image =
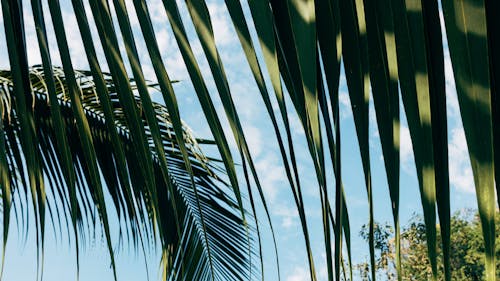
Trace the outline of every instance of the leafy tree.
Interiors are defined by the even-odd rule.
[[[395,267],[394,244],[390,240],[393,234],[393,228],[389,224],[381,225],[376,222],[374,230],[374,246],[376,253],[376,266],[379,275],[383,275],[389,280],[394,280],[395,276],[394,273]],[[363,263],[356,266],[360,273],[361,277],[365,280],[370,279],[369,272],[370,265],[367,263]],[[369,240],[369,230],[367,225],[363,225],[361,230],[359,234],[365,240]]]
[[[453,280],[484,280],[485,275],[484,261],[484,243],[482,239],[481,225],[478,214],[471,211],[456,212],[451,218],[451,230],[453,234],[451,238],[451,275]],[[427,242],[424,222],[421,216],[414,215],[401,234],[401,261],[404,274],[403,280],[419,281],[430,280],[432,273],[427,254]],[[377,271],[380,276],[389,280],[396,280],[394,246],[394,232],[391,226],[376,224],[375,231],[375,242],[377,253]],[[365,262],[355,265],[364,281],[369,279],[369,264]],[[441,280],[444,276],[443,271],[442,246],[437,249],[438,256],[438,268],[440,273],[437,277]],[[361,238],[368,239],[368,231],[365,224],[360,232]],[[496,227],[500,229],[500,220],[497,216]],[[497,247],[496,256],[500,259],[500,248]],[[500,262],[497,262],[497,268],[500,268]],[[440,234],[437,241],[441,241]]]

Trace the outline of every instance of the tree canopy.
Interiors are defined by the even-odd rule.
[[[470,280],[484,280],[485,275],[484,258],[484,243],[482,237],[482,231],[478,213],[471,210],[463,210],[455,213],[451,218],[451,249],[450,253],[451,275],[453,280],[465,281]],[[432,278],[432,271],[427,254],[427,242],[424,222],[422,216],[414,215],[410,221],[403,228],[401,234],[401,263],[404,274],[403,280],[414,281],[424,281]],[[396,280],[396,264],[394,250],[395,245],[393,228],[388,224],[376,223],[374,232],[375,242],[377,273],[382,279],[391,280]],[[365,262],[355,266],[363,280],[370,280],[369,273],[369,264]],[[442,256],[442,247],[438,247],[437,251],[440,256],[438,260],[438,280],[444,280],[444,266]],[[364,225],[359,234],[363,239],[368,240],[368,226]],[[496,252],[497,262],[496,267],[500,270],[500,247],[497,247]],[[497,231],[497,238],[499,238],[500,224],[500,219],[497,215],[496,223]],[[437,238],[439,243],[442,237],[438,234]],[[500,274],[497,274],[497,279],[500,278]]]

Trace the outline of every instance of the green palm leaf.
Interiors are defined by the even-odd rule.
[[[192,167],[193,186],[190,174],[186,170],[183,157],[167,110],[163,105],[152,103],[168,168],[167,182],[164,181],[159,155],[154,149],[155,145],[150,127],[145,125],[144,133],[148,140],[154,167],[153,171],[156,182],[155,191],[159,201],[154,201],[147,187],[147,183],[138,166],[140,162],[135,154],[130,131],[111,76],[107,73],[103,76],[113,111],[118,135],[126,157],[126,168],[130,176],[131,188],[125,189],[118,173],[112,147],[113,141],[106,127],[105,115],[91,73],[87,71],[74,71],[83,110],[88,122],[96,153],[96,163],[112,199],[114,208],[123,224],[119,231],[136,246],[146,243],[153,244],[159,241],[161,245],[165,277],[170,280],[209,280],[213,274],[215,280],[249,279],[250,275],[247,234],[236,200],[228,195],[229,188],[217,175],[221,169],[203,155],[197,141],[187,127],[183,126],[183,138]],[[64,225],[73,210],[76,214],[79,236],[85,236],[91,225],[94,229],[105,223],[96,212],[100,207],[98,190],[91,184],[91,175],[74,120],[65,73],[59,68],[54,68],[56,96],[66,128],[66,134],[73,167],[76,172],[77,205],[69,205],[71,197],[68,182],[61,173],[63,157],[57,142],[55,122],[52,116],[45,75],[41,66],[34,66],[30,71],[36,133],[39,141],[37,147],[41,157],[40,165],[48,182],[47,191],[51,200],[47,200],[47,206],[54,211],[49,214],[52,223],[58,222],[59,232],[73,225]],[[12,93],[13,89],[12,75],[10,71],[0,71],[0,98],[3,112],[2,145],[6,146],[1,154],[2,172],[8,176],[2,178],[4,204],[10,204],[11,197],[20,196],[20,204],[12,206],[22,212],[29,206],[24,198],[27,192],[23,179],[27,176],[23,161],[18,161],[22,149],[19,145],[18,115],[15,109],[16,100]],[[141,123],[146,124],[145,112],[139,96],[134,94],[135,105],[141,117]],[[176,231],[174,206],[177,210],[181,232]],[[135,82],[131,80],[132,89],[136,92]],[[170,184],[173,188],[172,194],[166,186]],[[157,241],[158,229],[163,232]],[[150,87],[148,91],[157,91]]]

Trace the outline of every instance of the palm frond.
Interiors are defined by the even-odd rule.
[[[245,133],[215,37],[210,11],[205,0],[186,0],[187,14],[181,14],[177,1],[162,1],[177,44],[224,165],[235,199],[226,196],[213,172],[216,168],[199,151],[180,119],[177,101],[161,54],[147,0],[132,0],[138,21],[166,108],[153,103],[148,94],[144,75],[136,44],[126,1],[89,0],[92,17],[88,17],[83,0],[71,0],[90,67],[90,72],[74,72],[59,0],[50,0],[48,4],[63,68],[55,70],[55,82],[38,68],[30,74],[28,67],[22,0],[1,0],[11,72],[7,72],[0,110],[4,121],[0,130],[0,169],[4,222],[4,241],[7,235],[11,203],[22,194],[23,210],[29,203],[36,212],[35,223],[43,249],[45,216],[59,213],[70,217],[74,229],[78,222],[80,235],[87,226],[101,222],[110,241],[101,175],[113,199],[113,206],[127,226],[123,228],[135,241],[160,239],[164,252],[165,278],[236,279],[251,278],[251,268],[245,234],[248,230],[238,176],[226,135],[206,82],[213,78],[236,144],[253,213],[258,214],[253,190],[258,192],[272,231],[270,215],[263,188],[247,143]],[[397,279],[403,280],[399,260],[400,180],[400,109],[403,105],[411,139],[424,216],[429,257],[434,280],[437,276],[437,220],[439,219],[442,241],[445,279],[450,281],[450,182],[446,104],[445,49],[443,37],[447,38],[463,126],[471,162],[485,246],[486,281],[495,281],[495,198],[500,198],[499,169],[500,117],[498,106],[500,18],[497,0],[248,0],[249,14],[240,0],[224,1],[272,124],[302,228],[311,280],[317,280],[317,270],[305,208],[303,184],[299,173],[295,142],[290,131],[289,114],[296,115],[305,132],[306,150],[311,158],[320,196],[328,280],[340,280],[344,240],[350,262],[350,228],[342,177],[342,169],[339,86],[341,75],[345,74],[360,151],[369,206],[369,244],[371,260],[371,278],[375,279],[373,228],[374,190],[371,170],[369,124],[370,92],[373,99],[396,235]],[[31,0],[44,72],[52,73],[41,0]],[[252,36],[252,23],[255,28],[281,117],[274,114],[271,97]],[[190,37],[198,38],[211,75],[202,71]],[[94,43],[101,43],[110,75],[102,73]],[[119,46],[124,43],[134,78],[129,79]],[[257,222],[262,277],[264,273],[260,232]],[[64,209],[53,208],[52,197],[57,197]],[[188,34],[183,22],[192,23],[195,32]],[[325,155],[328,151],[333,169],[328,172]],[[99,34],[92,34],[90,26],[94,23]],[[122,37],[115,29],[115,14]],[[326,180],[331,173],[335,178],[334,184]],[[287,100],[292,102],[293,110],[287,109]]]
[[[138,249],[141,245],[152,245],[160,241],[165,275],[168,280],[209,280],[213,274],[215,280],[248,279],[250,275],[248,236],[236,201],[227,192],[231,190],[217,175],[221,169],[205,157],[188,127],[182,126],[183,138],[193,173],[188,173],[167,109],[163,105],[152,103],[168,168],[167,181],[165,182],[160,165],[160,157],[156,151],[151,130],[147,123],[145,112],[138,93],[133,96],[144,127],[154,166],[156,202],[147,186],[147,179],[141,174],[130,131],[112,77],[108,74],[103,74],[114,117],[114,124],[126,157],[126,169],[130,186],[121,181],[112,138],[106,126],[106,118],[90,71],[74,71],[85,116],[89,124],[100,174],[113,201],[112,207],[118,215],[120,223],[120,236],[125,237]],[[42,66],[35,66],[29,69],[34,104],[33,114],[38,142],[36,149],[41,155],[40,163],[46,180],[47,207],[52,210],[50,216],[52,223],[58,222],[59,231],[73,228],[68,219],[75,211],[78,225],[77,235],[85,239],[85,233],[105,223],[99,216],[98,210],[100,206],[97,191],[91,182],[89,169],[75,123],[65,75],[61,68],[54,67],[53,72],[57,99],[66,128],[64,134],[67,139],[76,181],[76,205],[71,204],[70,184],[64,179],[62,154],[56,138],[58,128],[54,126],[45,75]],[[12,94],[13,86],[11,71],[0,71],[0,96],[2,112],[2,144],[5,148],[1,159],[8,169],[1,171],[9,176],[2,178],[4,214],[8,214],[8,207],[14,196],[19,198],[12,207],[27,216],[28,203],[27,176],[24,152],[19,143],[19,117],[15,109],[17,100]],[[179,219],[180,235],[177,231],[176,215]],[[168,190],[167,185],[173,186],[173,194]],[[136,94],[136,85],[132,80],[132,88]],[[204,227],[200,220],[204,216]],[[194,180],[194,187],[191,181],[191,174]],[[160,240],[156,238],[161,230]],[[213,265],[209,264],[211,258]]]

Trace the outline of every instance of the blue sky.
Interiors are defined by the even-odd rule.
[[[222,0],[208,0],[216,41],[224,63],[234,99],[266,194],[278,240],[282,280],[291,281],[309,280],[307,263],[300,225],[284,171],[273,130],[233,27]],[[367,222],[368,208],[359,152],[345,79],[342,74],[340,86],[343,178],[351,221],[354,262],[367,261],[368,247],[358,236],[361,226]],[[181,110],[181,116],[198,137],[211,137],[210,133],[169,25],[161,0],[149,0],[149,5],[163,58],[171,78],[181,80],[175,87]],[[452,212],[464,208],[475,208],[476,204],[472,176],[464,134],[460,119],[449,54],[445,47],[445,61],[449,134],[449,154]],[[318,188],[311,161],[305,145],[305,137],[295,113],[291,110],[290,115],[308,216],[319,279],[326,280],[326,271]],[[27,240],[21,238],[14,223],[11,228],[7,252],[4,280],[9,281],[36,280],[36,247],[34,233],[30,230]],[[401,141],[401,219],[403,226],[414,213],[422,213],[409,133],[402,108]],[[56,238],[49,224],[45,256],[44,280],[74,280],[76,265],[73,240],[69,244],[67,234]],[[375,219],[380,222],[392,222],[387,184],[373,106],[370,110],[370,151],[372,166],[375,209]],[[88,241],[81,256],[80,280],[112,280],[109,257],[101,233],[97,230],[97,235]],[[146,272],[144,258],[148,261],[151,280],[157,280],[159,256],[153,251],[143,255],[125,247],[116,254],[119,280],[145,280]],[[74,64],[77,69],[89,69],[70,2],[62,0],[63,4],[63,13]],[[184,20],[190,39],[218,111],[227,130],[227,136],[232,136],[200,45],[189,20]],[[266,280],[277,280],[270,233],[262,212],[260,218],[262,223]],[[127,0],[146,77],[154,80],[154,74],[130,0]],[[37,42],[29,1],[24,0],[27,38],[28,42]],[[3,26],[0,30],[0,69],[9,69]],[[29,43],[29,64],[41,63],[38,47],[35,43]],[[60,65],[53,33],[49,23],[49,39],[54,63]],[[188,19],[188,13],[183,2],[178,1],[183,17]],[[101,65],[105,68],[105,61],[101,47],[97,44]],[[230,140],[231,149],[236,152],[235,142]],[[249,14],[246,1],[243,1],[245,12]],[[265,65],[258,49],[261,66]],[[51,22],[46,9],[46,23]],[[334,182],[331,173],[328,178],[330,183]],[[87,5],[87,14],[91,16],[90,9]],[[112,243],[117,244],[116,234]],[[275,102],[274,107],[277,114],[278,108]],[[4,24],[0,15],[0,26]]]

